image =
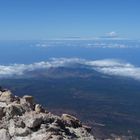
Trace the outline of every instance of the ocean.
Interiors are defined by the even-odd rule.
[[[132,65],[140,66],[140,60],[139,62],[140,54],[140,41],[136,40],[38,40],[30,41],[26,40],[22,40],[20,41],[0,41],[0,64],[3,65],[7,65],[16,63],[21,64],[29,64],[42,61],[47,61],[51,58],[79,58],[91,60],[112,59],[116,59],[128,62],[134,64]]]

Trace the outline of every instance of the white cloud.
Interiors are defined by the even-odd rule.
[[[25,64],[15,64],[6,66],[2,65],[0,65],[0,77],[18,76],[24,75],[26,72],[33,71],[39,69],[47,69],[53,67],[68,66],[70,66],[71,63],[75,63],[78,62],[76,63],[80,62],[80,59],[76,58],[72,59],[59,58],[61,59],[52,58],[51,60],[46,62],[44,61],[40,62],[27,65]]]
[[[15,64],[7,66],[1,65],[0,66],[0,77],[18,76],[22,76],[22,75],[26,74],[26,72],[32,71],[40,69],[48,69],[52,67],[58,67],[62,66],[66,67],[77,66],[72,64],[80,64],[87,67],[95,70],[102,73],[110,75],[120,76],[127,77],[135,79],[140,80],[140,67],[137,67],[129,63],[124,62],[117,60],[112,59],[96,60],[88,60],[76,58],[53,58],[46,62],[44,61],[27,65],[23,64]]]
[[[89,65],[93,66],[93,69],[97,70],[99,72],[110,75],[122,76],[127,77],[133,78],[139,80],[140,80],[140,67],[136,67],[133,65],[129,63],[125,63],[117,60],[99,60],[95,61],[87,62]]]
[[[111,38],[116,36],[114,35],[118,35],[114,32],[110,32],[112,33],[108,33],[102,38],[98,40],[60,40],[62,41],[58,40],[53,40],[49,41],[51,40],[40,42],[38,43],[33,45],[33,46],[41,48],[52,48],[56,47],[57,49],[57,47],[61,49],[61,47],[73,48],[77,47],[77,48],[81,47],[82,48],[129,48],[140,47],[139,42],[132,43],[134,44],[132,46],[132,44],[127,42],[121,41],[115,40],[120,38]],[[106,41],[104,40],[101,39],[106,39]]]
[[[108,37],[114,38],[118,37],[117,33],[113,31],[108,33],[105,35]]]

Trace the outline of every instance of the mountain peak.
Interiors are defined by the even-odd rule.
[[[90,134],[91,128],[82,124],[82,122],[75,117],[68,114],[62,114],[62,116],[58,116],[53,114],[49,112],[39,104],[36,104],[33,97],[28,95],[26,95],[22,97],[20,97],[13,95],[11,91],[7,90],[5,90],[1,88],[0,91],[0,139],[3,140],[94,140],[94,137]]]

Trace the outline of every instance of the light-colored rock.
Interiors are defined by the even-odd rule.
[[[16,128],[15,131],[15,136],[19,136],[24,137],[30,134],[31,132],[32,131],[28,128],[27,127],[23,128],[19,127],[21,128]]]
[[[22,97],[24,98],[20,98],[20,103],[25,111],[28,112],[35,110],[34,109],[34,100],[32,96],[26,95],[24,96]]]
[[[40,114],[36,114],[36,112],[31,112],[27,114],[23,117],[23,120],[25,124],[28,128],[35,128],[39,126],[40,124],[41,126],[41,123],[43,120],[41,115]]]
[[[7,102],[8,103],[13,101],[14,99],[14,97],[12,93],[10,92],[12,91],[5,91],[4,93],[3,91],[0,97],[0,101],[3,102]]]
[[[40,104],[36,104],[35,107],[35,112],[38,113],[44,112],[44,110],[42,106]]]
[[[2,108],[7,107],[7,103],[5,102],[0,102],[0,107],[4,107]]]
[[[34,104],[34,100],[33,96],[26,95],[22,97],[24,98],[22,99],[25,99],[25,101],[31,104]]]
[[[9,122],[9,127],[8,128],[10,136],[13,136],[11,137],[16,136],[25,136],[29,135],[31,131],[29,131],[31,130],[26,127],[23,128],[21,124],[21,128],[20,125],[18,123],[20,122],[16,122],[16,120],[11,119]],[[18,124],[18,125],[17,126],[17,124]]]
[[[15,127],[15,123],[13,119],[12,118],[9,122],[8,130],[11,137],[12,135],[12,138],[15,134],[15,130],[16,132]]]
[[[0,96],[1,96],[3,92],[1,90],[0,92]]]
[[[35,103],[32,96],[28,96],[28,95],[22,97],[22,98],[12,95],[11,91],[5,91],[1,93],[0,94],[0,140],[94,140],[94,138],[89,132],[90,128],[87,126],[83,126],[81,122],[76,118],[73,116],[66,114],[64,114],[60,117],[47,112],[41,105]]]
[[[0,140],[10,140],[10,137],[6,129],[0,129]]]

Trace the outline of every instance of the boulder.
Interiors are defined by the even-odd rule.
[[[9,119],[8,130],[8,131],[11,137],[12,135],[12,138],[15,134],[15,122],[12,118],[10,121]]]
[[[19,104],[9,104],[5,109],[6,116],[10,117],[10,118],[14,116],[20,116],[25,112],[21,105]]]
[[[31,132],[32,131],[28,128],[27,127],[23,128],[16,128],[15,131],[15,136],[25,137],[26,136],[30,134]]]
[[[23,117],[24,124],[25,122],[26,127],[35,129],[40,126],[43,121],[42,115],[40,114],[36,114],[36,112],[31,112],[27,114]]]
[[[10,137],[6,129],[0,129],[0,140],[10,140]]]
[[[45,112],[45,111],[41,105],[40,104],[36,104],[35,107],[35,112],[38,113]]]
[[[61,117],[65,124],[66,125],[70,127],[72,127],[77,128],[82,126],[81,122],[75,117],[67,114],[62,114],[62,116]]]
[[[18,118],[18,119],[15,124],[17,126],[15,127],[21,128],[25,128],[25,124],[21,118]]]
[[[24,98],[22,99],[25,99],[25,101],[31,104],[34,104],[34,100],[33,96],[26,95],[22,97]]]
[[[24,98],[20,98],[20,103],[25,111],[28,112],[35,110],[34,109],[34,100],[32,96],[26,95],[24,96],[22,97]]]
[[[12,91],[5,91],[4,93],[3,91],[0,97],[0,101],[2,102],[6,102],[9,103],[13,101],[14,101],[14,97],[12,93],[10,92]]]
[[[5,108],[3,107],[7,107],[7,103],[5,102],[0,102],[0,107]]]

